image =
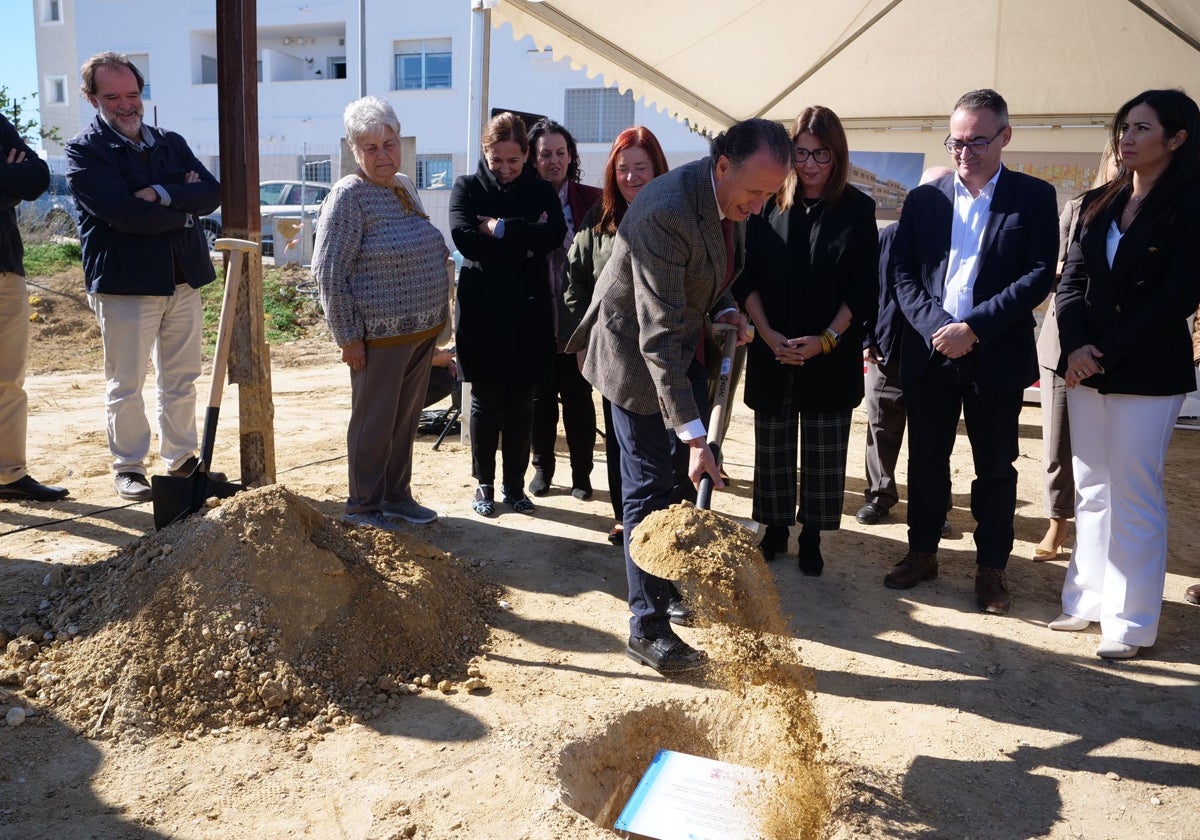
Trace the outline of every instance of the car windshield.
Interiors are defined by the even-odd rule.
[[[260,185],[260,205],[278,205],[283,203],[283,197],[289,186],[287,183],[268,183]]]

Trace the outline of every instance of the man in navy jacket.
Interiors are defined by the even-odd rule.
[[[196,467],[195,381],[200,374],[202,306],[199,288],[216,278],[197,217],[211,212],[220,204],[220,187],[178,134],[144,125],[141,95],[145,80],[125,55],[105,51],[89,58],[82,68],[82,91],[99,113],[94,122],[67,143],[68,181],[79,208],[85,283],[102,332],[106,380],[107,432],[118,496],[142,502],[151,496],[145,463],[150,447],[150,430],[141,393],[152,351],[157,374],[160,454],[172,475],[187,475]]]
[[[1012,606],[1005,570],[1014,540],[1019,419],[1024,389],[1038,378],[1033,310],[1050,291],[1056,267],[1058,240],[1056,194],[1048,183],[1002,167],[1000,154],[1011,138],[1006,102],[995,90],[976,90],[962,96],[956,104],[945,144],[955,163],[955,174],[917,188],[908,195],[892,248],[891,270],[898,304],[908,323],[901,341],[901,376],[908,413],[909,459],[908,554],[885,576],[885,586],[904,589],[938,576],[937,550],[950,492],[950,456],[956,440],[959,417],[964,417],[976,474],[971,489],[971,510],[977,524],[974,536],[976,551],[975,599],[982,610],[1003,615]]]
[[[10,122],[0,115],[0,500],[53,501],[69,495],[66,488],[40,484],[29,475],[26,468],[27,397],[23,388],[25,372],[30,313],[23,263],[23,245],[17,225],[15,207],[23,200],[33,201],[48,188],[49,170],[46,163],[27,145]]]

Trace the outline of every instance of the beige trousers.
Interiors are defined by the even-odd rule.
[[[27,396],[23,388],[25,373],[30,312],[25,278],[15,273],[0,272],[0,485],[17,481],[26,475]]]

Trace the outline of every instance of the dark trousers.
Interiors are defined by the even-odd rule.
[[[695,499],[695,490],[687,477],[688,445],[680,440],[674,430],[666,428],[662,415],[658,413],[648,415],[636,414],[613,404],[612,409],[613,429],[621,451],[620,463],[622,475],[623,517],[625,538],[624,551],[629,590],[630,634],[638,638],[658,638],[671,633],[667,611],[670,600],[679,594],[672,583],[643,571],[632,560],[629,549],[630,539],[635,528],[652,512],[664,509],[684,498]],[[687,373],[703,418],[707,416],[706,379],[704,368],[694,362]]]
[[[955,444],[960,414],[964,420],[974,462],[975,476],[971,486],[971,510],[977,525],[974,535],[978,565],[1004,569],[1013,546],[1017,475],[1014,463],[1018,455],[1019,418],[1024,390],[991,390],[980,388],[976,379],[974,359],[969,355],[957,361],[936,356],[919,378],[905,389],[909,435],[909,468],[908,538],[911,550],[936,553],[950,495],[950,458]]]
[[[867,423],[865,459],[867,486],[864,491],[865,500],[886,510],[892,508],[899,500],[895,476],[898,459],[905,431],[906,414],[903,390],[899,382],[899,360],[897,356],[887,362],[876,364],[868,363],[865,380]]]
[[[602,408],[605,434],[604,445],[610,500],[616,521],[623,521],[623,500],[621,486],[622,480],[620,446],[616,439],[612,416],[613,408],[611,402],[606,398],[602,398]]]
[[[502,440],[503,475],[502,486],[509,495],[522,493],[525,475],[529,461],[533,390],[533,384],[474,382],[472,386],[472,400],[470,412],[470,427],[472,454],[472,474],[481,485],[494,485],[496,469],[496,451]]]
[[[555,448],[559,415],[559,396],[561,395],[563,425],[567,442],[572,475],[572,487],[590,487],[590,476],[593,466],[593,448],[595,440],[596,418],[591,386],[582,376],[575,354],[557,353],[555,359],[551,383],[536,386],[534,390],[532,425],[532,464],[549,482],[555,471]]]

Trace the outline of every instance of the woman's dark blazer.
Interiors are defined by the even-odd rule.
[[[546,255],[564,242],[566,227],[559,197],[551,185],[527,169],[508,185],[500,185],[482,160],[476,174],[456,179],[449,209],[452,240],[464,259],[457,288],[456,335],[458,365],[465,381],[536,384],[549,380],[556,351],[553,316],[554,299],[551,290]],[[504,237],[496,238],[478,232],[478,218],[483,216],[505,220]]]
[[[1058,371],[1062,376],[1069,353],[1086,344],[1094,344],[1104,355],[1099,360],[1105,371],[1083,382],[1102,393],[1154,396],[1177,395],[1197,388],[1187,321],[1200,302],[1200,182],[1187,187],[1157,219],[1138,215],[1124,233],[1110,269],[1106,256],[1106,238],[1113,220],[1124,210],[1129,190],[1112,202],[1105,213],[1081,227],[1078,239],[1071,245],[1056,298],[1062,352]],[[1102,187],[1085,195],[1081,215],[1101,195]]]
[[[843,302],[849,306],[854,318],[832,353],[815,357],[802,366],[780,365],[765,342],[757,338],[749,345],[744,400],[751,409],[769,414],[781,412],[786,376],[794,376],[802,386],[799,392],[801,410],[829,411],[854,408],[864,396],[863,365],[863,322],[874,319],[878,303],[878,240],[874,200],[849,185],[838,205],[821,209],[808,237],[803,242],[789,235],[792,226],[806,214],[798,190],[791,210],[782,212],[774,203],[748,222],[746,247],[747,263],[733,290],[742,305],[751,291],[758,290],[771,327],[790,338],[820,335],[833,320]],[[811,255],[811,270],[800,273],[795,255],[805,248]]]

